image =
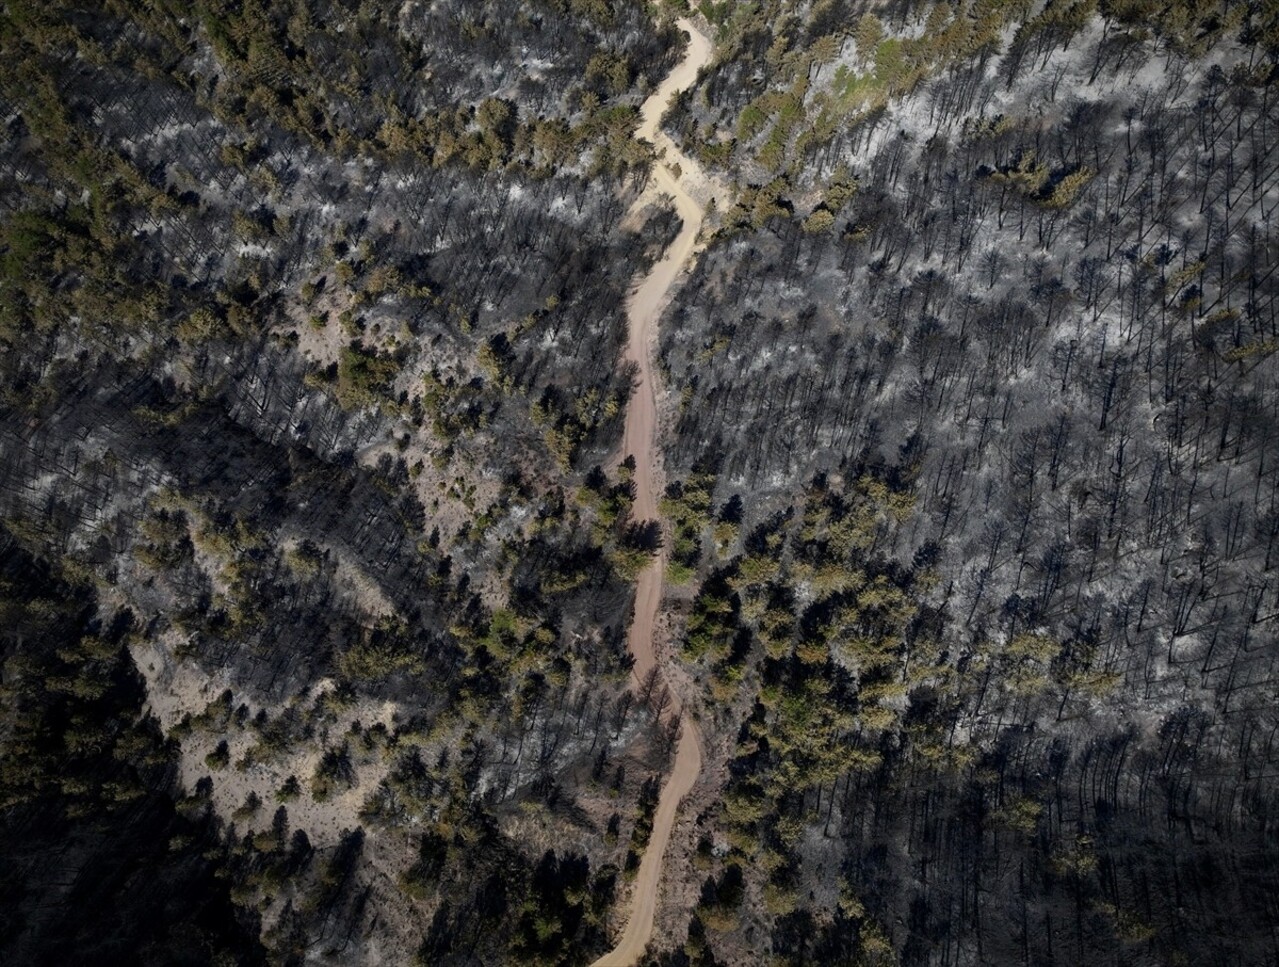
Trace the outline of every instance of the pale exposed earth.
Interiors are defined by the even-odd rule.
[[[687,18],[676,22],[691,40],[685,56],[643,105],[637,136],[655,143],[660,160],[654,166],[650,183],[631,211],[635,212],[652,201],[654,192],[673,201],[683,227],[662,258],[632,292],[627,305],[629,332],[626,359],[638,366],[637,385],[627,407],[622,452],[635,458],[633,514],[637,520],[657,520],[661,477],[660,454],[656,441],[658,424],[656,374],[652,359],[658,318],[688,261],[700,250],[699,234],[709,199],[722,210],[726,207],[727,191],[708,176],[697,163],[680,152],[668,136],[659,130],[660,120],[673,95],[691,86],[714,52],[712,42]],[[650,942],[663,870],[663,860],[680,804],[696,783],[702,767],[701,735],[694,722],[686,716],[669,776],[661,792],[650,838],[634,882],[627,922],[614,948],[595,962],[595,967],[628,967],[638,962]],[[641,682],[657,662],[654,644],[655,623],[661,599],[664,552],[638,578],[634,613],[627,640],[636,680]],[[674,694],[668,716],[680,716],[681,704]]]

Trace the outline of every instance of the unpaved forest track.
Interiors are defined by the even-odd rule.
[[[642,107],[638,137],[655,143],[660,159],[654,164],[650,186],[636,202],[633,212],[650,202],[653,190],[672,197],[683,227],[659,261],[630,295],[627,306],[629,337],[626,358],[638,366],[638,384],[627,406],[622,453],[635,456],[633,517],[638,520],[654,520],[658,518],[655,374],[651,356],[658,316],[688,259],[695,253],[705,208],[689,191],[713,198],[722,207],[726,192],[707,177],[697,163],[683,155],[660,129],[660,120],[673,94],[692,85],[701,67],[709,62],[714,47],[687,18],[677,22],[690,39],[686,55]],[[664,856],[680,803],[692,788],[701,770],[701,738],[695,723],[686,717],[672,767],[661,793],[650,836],[634,884],[628,921],[614,949],[596,961],[594,967],[630,967],[642,956],[652,935]],[[628,648],[634,659],[634,674],[639,681],[655,666],[654,627],[661,596],[665,559],[664,551],[638,578],[633,620],[628,633]],[[680,715],[680,701],[673,695],[668,715]],[[679,178],[669,167],[678,164]]]

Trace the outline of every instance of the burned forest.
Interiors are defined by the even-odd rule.
[[[852,965],[1279,965],[1279,86],[1279,10],[1260,0],[52,0],[0,0],[0,937],[8,964]]]

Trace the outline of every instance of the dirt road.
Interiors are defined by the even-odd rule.
[[[654,192],[672,197],[683,226],[661,260],[632,292],[627,308],[629,331],[627,359],[639,365],[638,385],[627,407],[622,453],[636,457],[634,516],[638,519],[657,519],[659,477],[656,438],[657,418],[654,369],[652,356],[657,319],[682,269],[694,253],[705,210],[694,194],[724,203],[726,193],[704,174],[696,162],[681,154],[658,126],[672,94],[692,85],[700,68],[710,60],[713,45],[689,20],[681,19],[677,24],[691,38],[686,56],[643,105],[638,137],[654,142],[662,158],[654,167],[649,187],[636,203],[636,210],[652,201]],[[629,967],[638,961],[651,939],[665,852],[680,803],[694,785],[701,768],[701,742],[695,723],[686,719],[671,771],[662,790],[650,837],[634,885],[628,922],[615,948],[595,962],[595,967]],[[655,664],[654,625],[661,597],[665,559],[663,554],[641,574],[637,585],[635,610],[627,645],[635,660],[634,673],[641,680]],[[679,701],[675,699],[670,714],[679,714]],[[679,178],[667,166],[678,164]]]

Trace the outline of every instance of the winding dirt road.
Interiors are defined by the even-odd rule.
[[[709,62],[714,47],[687,18],[677,24],[691,38],[687,54],[642,107],[638,137],[654,142],[661,159],[654,165],[650,184],[631,210],[635,212],[653,200],[653,193],[672,197],[683,228],[656,265],[632,293],[627,305],[629,336],[626,358],[638,365],[638,385],[627,407],[622,453],[633,455],[636,462],[634,516],[637,520],[658,519],[658,451],[656,445],[657,411],[652,354],[658,316],[688,259],[698,250],[698,236],[706,210],[693,194],[724,204],[726,192],[706,176],[697,163],[680,153],[671,140],[658,129],[672,94],[692,86],[701,67]],[[652,935],[664,857],[679,805],[692,788],[701,770],[701,739],[696,724],[686,718],[671,770],[661,793],[650,838],[634,883],[629,919],[614,949],[596,961],[594,967],[632,967],[642,956]],[[628,647],[634,658],[634,674],[639,681],[655,666],[654,625],[661,598],[665,552],[639,576],[633,620],[628,634]],[[681,705],[674,695],[669,715],[679,715]],[[679,178],[669,167],[678,164]]]

